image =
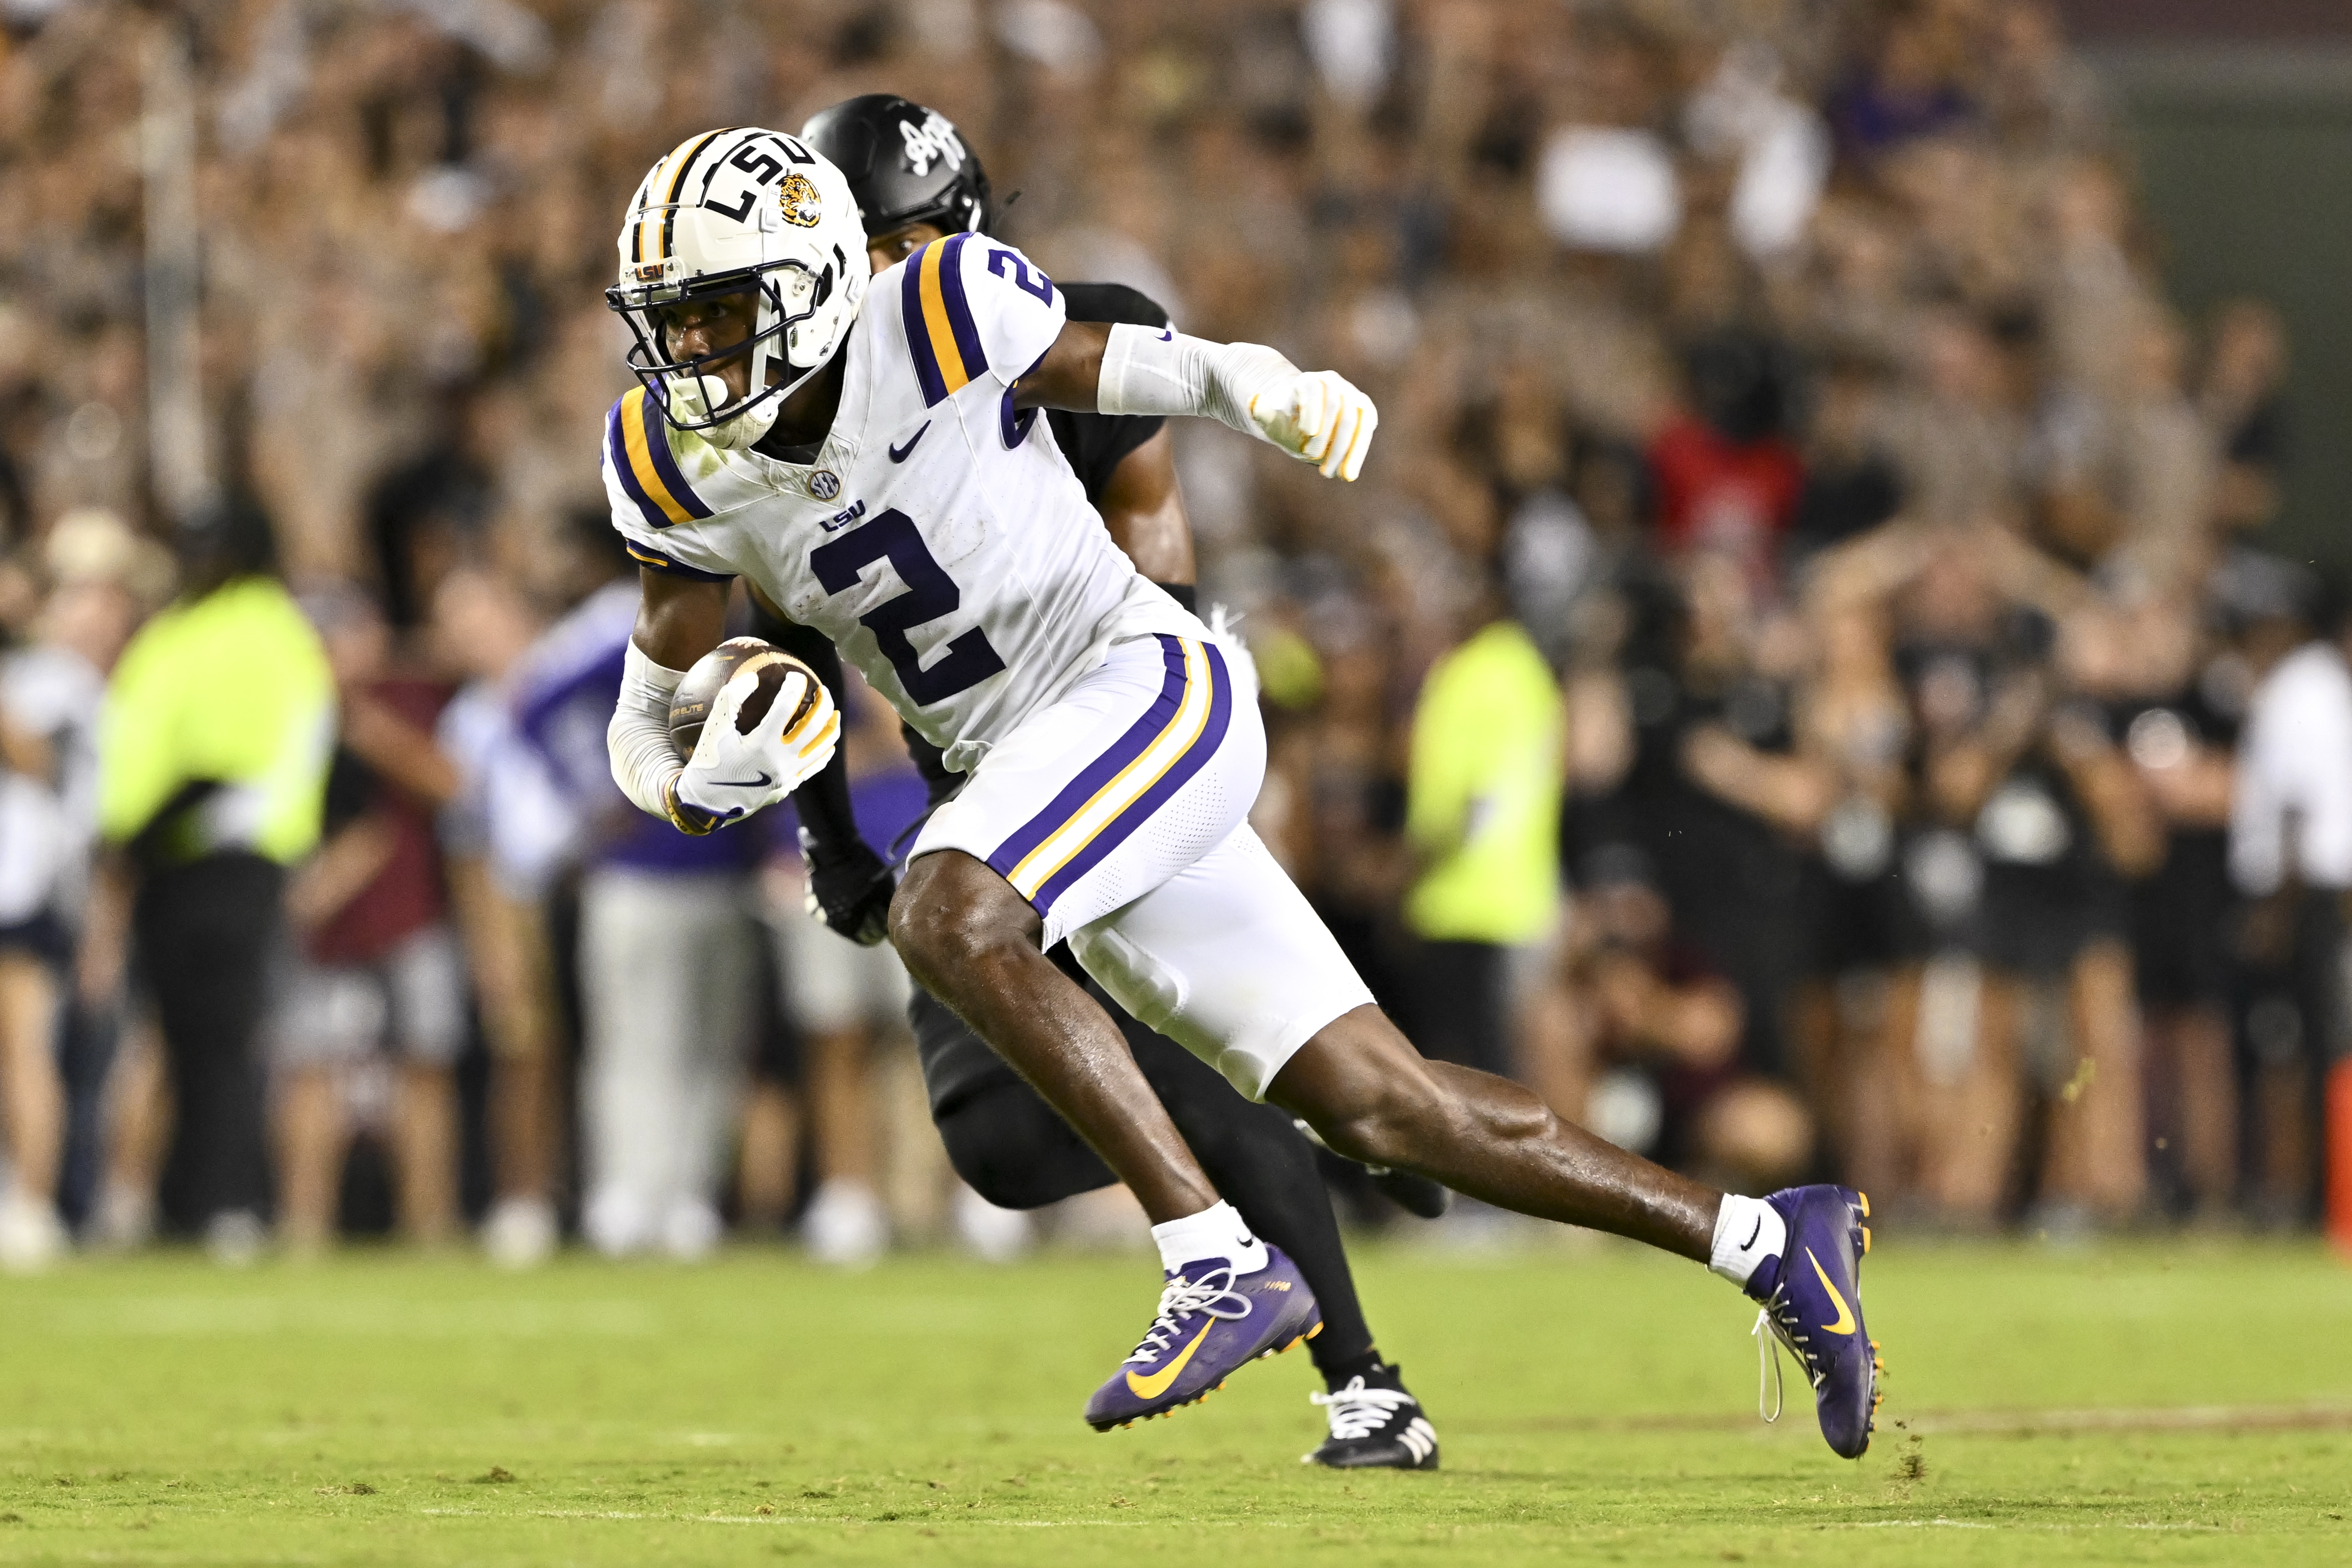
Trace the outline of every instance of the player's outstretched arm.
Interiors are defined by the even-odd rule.
[[[1209,416],[1263,439],[1316,466],[1326,478],[1358,478],[1379,419],[1371,399],[1334,372],[1303,373],[1273,349],[1252,343],[1222,344],[1134,324],[1066,323],[1045,355],[1015,384],[1015,404],[1116,414]]]
[[[625,661],[622,687],[608,731],[608,751],[614,780],[635,805],[691,834],[705,833],[782,800],[832,757],[838,742],[839,716],[830,695],[820,685],[814,706],[801,713],[800,675],[790,676],[765,715],[748,733],[738,728],[738,715],[757,681],[751,671],[741,672],[720,690],[693,756],[681,763],[669,737],[668,716],[671,700],[688,668],[718,645],[723,631],[728,584],[680,578],[648,569],[641,571],[641,608]]]

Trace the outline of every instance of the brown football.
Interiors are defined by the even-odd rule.
[[[674,691],[667,726],[675,747],[680,758],[691,758],[710,710],[727,682],[747,668],[757,672],[757,687],[741,707],[738,720],[738,731],[749,733],[769,711],[788,674],[798,673],[808,678],[800,702],[788,725],[797,722],[817,702],[817,678],[803,662],[757,637],[745,637],[728,639],[695,663]]]

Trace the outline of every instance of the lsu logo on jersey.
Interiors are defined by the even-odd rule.
[[[798,226],[813,227],[817,226],[822,216],[821,198],[814,185],[803,175],[793,171],[784,174],[779,184],[779,201],[781,215],[784,221]]]
[[[919,126],[908,119],[898,121],[905,146],[906,166],[917,177],[927,174],[934,161],[945,160],[950,166],[960,168],[967,154],[953,124],[935,111],[930,111]]]

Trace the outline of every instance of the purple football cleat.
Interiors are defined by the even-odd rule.
[[[1883,1364],[1863,1322],[1858,1266],[1869,1247],[1868,1198],[1850,1187],[1822,1184],[1784,1189],[1765,1198],[1784,1221],[1789,1237],[1782,1256],[1761,1264],[1744,1289],[1761,1304],[1755,1332],[1777,1394],[1780,1363],[1770,1342],[1774,1340],[1796,1355],[1813,1389],[1822,1436],[1833,1451],[1846,1458],[1860,1458],[1868,1447],[1879,1398],[1877,1382]],[[1780,1414],[1776,1399],[1768,1422]]]
[[[1290,1349],[1320,1331],[1322,1321],[1314,1296],[1294,1264],[1278,1247],[1267,1244],[1265,1267],[1239,1276],[1223,1258],[1188,1264],[1168,1279],[1153,1321],[1132,1356],[1088,1401],[1085,1418],[1097,1432],[1129,1425],[1205,1398],[1246,1362]]]

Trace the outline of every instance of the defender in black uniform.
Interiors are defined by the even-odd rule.
[[[1143,1073],[1211,1180],[1255,1232],[1289,1254],[1317,1295],[1325,1328],[1308,1345],[1329,1392],[1312,1397],[1327,1408],[1331,1436],[1307,1459],[1335,1468],[1436,1468],[1437,1436],[1393,1364],[1381,1362],[1362,1313],[1311,1144],[1284,1110],[1243,1100],[1214,1069],[1122,1012],[1060,948],[1053,956],[1118,1021]],[[918,987],[908,1005],[934,1120],[956,1170],[982,1197],[1003,1207],[1030,1209],[1113,1183],[1114,1174],[1070,1125],[951,1011]],[[871,94],[834,106],[808,121],[802,137],[845,174],[861,207],[876,271],[950,233],[986,230],[990,189],[981,166],[946,118],[899,97]],[[1195,606],[1193,549],[1163,419],[1047,410],[1052,434],[1120,547],[1142,572],[1190,609]],[[813,900],[836,932],[867,944],[882,941],[895,879],[887,863],[859,838],[848,805],[845,768],[838,753],[833,764],[797,791]],[[1071,320],[1167,326],[1167,313],[1129,287],[1059,281]],[[755,630],[838,682],[838,656],[823,637],[762,613]],[[1445,1189],[1417,1175],[1385,1173],[1382,1188],[1416,1213],[1443,1213]],[[905,735],[937,806],[963,783],[944,768],[940,752],[908,730]]]

